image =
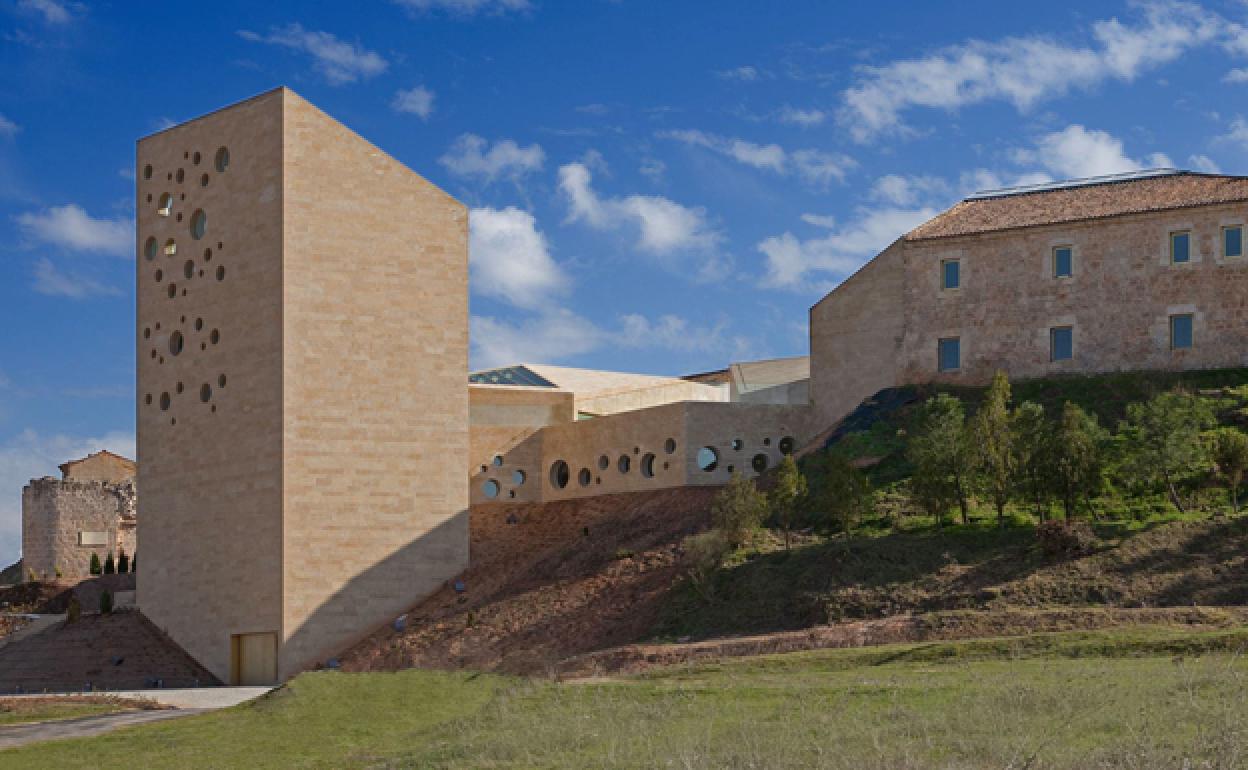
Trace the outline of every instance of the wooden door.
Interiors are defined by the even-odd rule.
[[[231,659],[232,684],[242,686],[264,685],[275,684],[277,680],[277,634],[272,632],[234,635],[231,639]]]

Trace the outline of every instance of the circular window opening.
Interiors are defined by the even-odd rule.
[[[182,352],[184,345],[184,340],[181,332],[176,331],[170,336],[169,349],[172,355],[176,356]]]
[[[201,176],[200,182],[202,187],[208,186],[210,179],[209,174],[206,173]]]
[[[743,440],[738,438],[732,440],[731,444],[732,450],[739,451],[743,449],[744,444]]]
[[[719,457],[718,452],[712,447],[706,446],[699,449],[696,458],[698,466],[703,472],[712,472],[718,467]]]
[[[181,394],[184,390],[184,386],[182,382],[178,382],[175,389],[177,394]]]
[[[610,462],[608,456],[604,454],[599,457],[597,463],[599,470],[606,470],[609,466]]]
[[[500,455],[495,455],[491,463],[496,467],[501,467],[504,462],[504,458]]]
[[[578,483],[583,487],[588,487],[592,480],[592,475],[588,468],[582,468],[578,473]]]
[[[227,168],[229,164],[230,158],[228,149],[225,147],[220,147],[216,153],[214,161],[214,166],[218,172],[224,172]]]
[[[482,487],[482,491],[487,498],[493,499],[497,497],[501,491],[500,486],[497,481],[492,479],[485,481]]]
[[[218,330],[214,329],[210,334],[210,342],[214,345],[218,343],[220,339],[220,335]]]
[[[625,474],[629,472],[631,465],[631,458],[627,455],[621,455],[618,460],[617,467],[621,474]]]
[[[153,172],[153,167],[149,164],[144,166],[143,176],[145,180],[151,179]]]
[[[795,439],[790,436],[785,436],[779,441],[778,446],[780,452],[785,455],[792,455],[795,449]]]
[[[170,408],[171,402],[171,398],[169,392],[163,392],[160,397],[160,407],[162,411],[166,411]]]
[[[642,457],[640,466],[642,475],[647,478],[653,478],[655,474],[654,464],[657,457],[652,453],[647,453]]]
[[[185,177],[184,169],[179,168],[176,173],[176,180],[179,184],[183,182]]]
[[[769,438],[764,438],[762,442],[764,446],[770,446],[771,444],[771,439]]]
[[[148,261],[155,259],[159,251],[159,245],[157,239],[154,237],[149,237],[145,243],[143,252],[145,257]]]
[[[172,195],[168,193],[163,193],[159,200],[157,213],[163,217],[167,217],[171,215],[174,203],[174,199]]]
[[[512,472],[512,481],[515,486],[521,486],[527,481],[527,474],[522,470],[517,469]]]
[[[767,470],[769,462],[766,454],[758,453],[752,459],[751,464],[754,471],[760,474]]]
[[[194,165],[198,165],[201,161],[202,157],[200,152],[197,151],[193,154],[192,161]]]
[[[225,270],[224,266],[218,266],[215,273],[217,281],[222,281],[225,276]]]
[[[666,454],[673,454],[675,451],[677,446],[676,441],[672,438],[668,438],[665,442],[664,447]]]
[[[191,260],[187,260],[184,265],[184,275],[188,280],[193,278],[195,271],[194,262]]]
[[[192,215],[190,223],[190,231],[193,238],[197,240],[203,238],[206,232],[206,228],[207,218],[205,212],[201,209],[197,209]]]
[[[150,328],[145,328],[143,334],[144,339],[149,339],[151,334],[151,332]]]
[[[562,460],[558,460],[552,466],[550,472],[550,482],[553,487],[557,489],[563,489],[567,487],[570,479],[570,471],[566,462]]]
[[[202,402],[209,402],[212,397],[212,389],[210,385],[205,383],[201,386],[200,393],[200,398]]]
[[[168,288],[167,294],[169,298],[175,298],[177,293],[177,289],[176,284],[171,283]]]
[[[204,261],[210,261],[212,257],[212,248],[206,248],[204,254]]]
[[[223,388],[227,385],[227,379],[226,375],[222,374],[218,378],[217,383],[218,381],[218,387]]]
[[[196,331],[202,330],[203,326],[203,322],[202,318],[196,318],[194,325]]]
[[[176,241],[171,238],[166,241],[164,248],[164,252],[167,256],[171,256],[175,255],[177,250]]]
[[[154,278],[157,283],[161,282],[163,279],[163,270],[157,269],[154,274]]]

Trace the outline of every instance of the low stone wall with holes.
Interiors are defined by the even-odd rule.
[[[24,580],[32,570],[41,579],[53,579],[59,570],[64,578],[88,577],[92,552],[97,554],[102,565],[110,551],[117,558],[121,549],[133,555],[135,547],[135,487],[132,481],[119,484],[96,481],[67,481],[46,478],[31,481],[22,491],[22,544]]]
[[[784,454],[793,451],[810,438],[810,407],[802,406],[704,402],[683,402],[543,428],[473,471],[473,503],[547,501],[693,485],[726,484],[734,471],[751,478],[779,463]]]

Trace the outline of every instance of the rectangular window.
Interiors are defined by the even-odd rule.
[[[1053,255],[1054,277],[1069,277],[1073,275],[1073,257],[1072,248],[1068,246],[1063,246],[1054,248]]]
[[[1189,349],[1193,347],[1193,317],[1190,313],[1170,316],[1171,349]]]
[[[1073,327],[1053,327],[1050,331],[1051,353],[1051,361],[1058,361],[1071,360],[1073,356]]]
[[[1228,258],[1243,257],[1243,227],[1238,225],[1223,228],[1223,256]]]
[[[960,338],[943,338],[938,341],[938,365],[939,371],[944,372],[956,371],[960,369]]]
[[[957,289],[960,285],[960,266],[958,260],[943,260],[941,263],[942,277],[942,289]]]
[[[1184,231],[1171,233],[1170,237],[1171,253],[1171,261],[1175,264],[1188,263],[1190,260],[1190,232]]]

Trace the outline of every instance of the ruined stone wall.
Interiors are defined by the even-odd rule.
[[[97,554],[102,565],[110,551],[117,558],[123,549],[128,554],[135,554],[135,487],[131,481],[118,485],[97,481],[67,481],[46,478],[31,481],[22,491],[22,559],[25,579],[32,569],[40,578],[56,576],[58,567],[62,576],[69,579],[88,577],[92,552]]]
[[[128,459],[106,452],[97,452],[77,461],[69,462],[60,466],[65,480],[86,481],[103,481],[118,483],[136,477],[136,464]]]

